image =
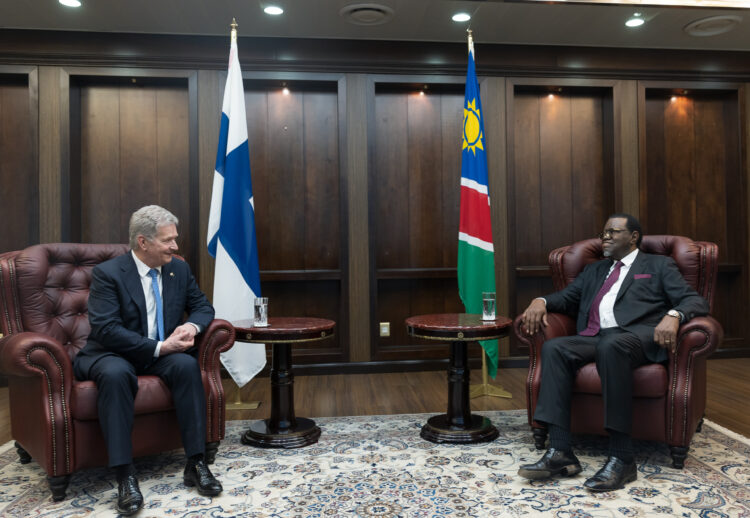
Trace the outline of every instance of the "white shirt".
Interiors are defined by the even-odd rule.
[[[152,280],[148,273],[152,269],[141,261],[131,249],[131,254],[135,262],[140,278],[145,298],[148,327],[148,338],[158,340],[158,330],[156,307],[156,302],[152,288]],[[154,268],[158,272],[157,281],[160,297],[162,293],[162,284],[161,267]],[[154,357],[158,357],[162,343],[158,341],[154,353]]]
[[[623,264],[620,270],[619,276],[617,280],[610,289],[603,297],[599,305],[600,325],[601,329],[616,327],[618,326],[614,314],[614,306],[617,295],[622,284],[626,276],[638,253],[638,249],[636,249],[620,260]],[[615,267],[616,260],[609,270],[607,277],[611,274]]]

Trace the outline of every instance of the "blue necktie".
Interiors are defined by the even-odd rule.
[[[157,279],[158,273],[157,269],[151,269],[148,273],[152,280],[152,290],[154,295],[156,306],[158,337],[159,341],[164,341],[164,328],[163,307]]]

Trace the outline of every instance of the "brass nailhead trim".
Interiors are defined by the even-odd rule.
[[[57,476],[57,457],[54,404],[52,397],[53,392],[49,373],[43,367],[32,362],[30,358],[31,354],[36,350],[40,350],[48,354],[52,359],[59,370],[63,382],[60,388],[61,400],[61,404],[63,415],[63,420],[65,440],[65,460],[66,472],[70,474],[70,441],[67,410],[65,402],[64,381],[63,371],[60,364],[54,356],[45,347],[34,347],[27,352],[26,359],[28,364],[40,370],[44,373],[45,378],[48,388],[48,400],[50,415],[52,421],[51,432],[52,438],[53,476]]]

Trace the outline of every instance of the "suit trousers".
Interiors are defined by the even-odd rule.
[[[604,404],[605,428],[630,435],[632,426],[632,369],[649,362],[645,354],[643,345],[637,335],[615,328],[601,329],[598,334],[592,337],[577,335],[553,338],[543,343],[541,368],[542,374],[540,391],[534,416],[536,421],[555,425],[570,431],[570,421],[572,389],[577,372],[584,365],[594,361],[602,384],[602,393]]]
[[[108,451],[109,467],[132,463],[132,442],[131,437],[134,419],[134,401],[138,388],[137,375],[155,375],[161,378],[171,391],[180,429],[183,446],[187,457],[205,452],[206,430],[206,406],[204,389],[197,359],[186,353],[174,353],[160,357],[143,369],[136,369],[134,365],[123,357],[113,354],[103,356],[94,363],[89,370],[88,377],[96,383],[98,395],[97,404],[99,420]]]

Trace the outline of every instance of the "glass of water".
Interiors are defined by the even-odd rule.
[[[483,320],[496,320],[496,292],[482,292],[482,309],[483,307],[482,316]]]
[[[268,327],[268,297],[256,297],[254,305],[254,327]]]

